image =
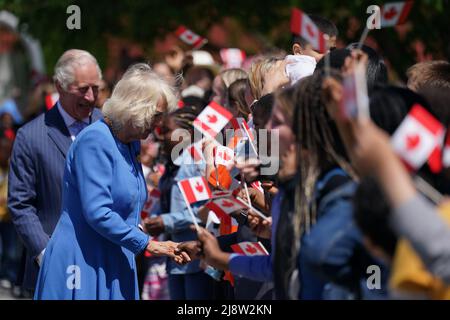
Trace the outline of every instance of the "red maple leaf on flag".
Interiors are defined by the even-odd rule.
[[[226,161],[231,160],[231,157],[227,154],[229,153],[225,152],[221,151],[222,152],[219,152],[218,156],[224,160]]]
[[[408,135],[407,138],[407,142],[406,140],[407,145],[407,149],[410,150],[415,149],[420,143],[420,137],[418,134],[414,134],[412,135]]]
[[[397,17],[398,12],[395,7],[391,7],[389,11],[385,12],[384,17],[387,20],[389,20],[395,17],[396,15]]]
[[[203,186],[200,186],[202,185],[198,182],[197,182],[195,187],[197,191],[201,193],[202,191],[203,193]]]
[[[234,204],[233,203],[226,200],[223,200],[222,205],[223,207],[227,207],[228,208],[233,207]]]
[[[308,24],[306,28],[308,33],[311,37],[315,37],[315,33],[311,25]]]
[[[217,122],[217,116],[215,115],[207,115],[208,120],[210,123],[214,123]]]
[[[247,245],[245,248],[246,252],[248,252],[250,254],[255,254],[257,251],[254,247],[248,244]]]

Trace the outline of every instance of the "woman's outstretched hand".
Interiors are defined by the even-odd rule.
[[[184,264],[189,263],[191,259],[188,254],[184,251],[178,249],[178,243],[170,241],[163,241],[159,242],[159,241],[150,240],[147,246],[146,250],[150,252],[153,256],[167,256],[173,259],[176,263],[180,264]]]

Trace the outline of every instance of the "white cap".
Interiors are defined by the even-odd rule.
[[[209,52],[202,50],[194,50],[193,52],[192,50],[193,64],[196,65],[207,66],[211,66],[215,64],[214,60],[212,56]]]
[[[315,58],[305,55],[288,55],[285,59],[289,62],[286,66],[286,71],[287,75],[290,79],[291,85],[302,79],[313,74],[317,64]]]
[[[205,94],[205,91],[199,87],[195,85],[192,85],[188,87],[181,92],[181,96],[184,98],[190,96],[194,96],[199,98],[203,98]]]
[[[13,14],[5,10],[1,10],[3,11],[0,11],[0,24],[6,25],[6,26],[15,31],[17,30],[18,22],[19,24],[19,19]]]

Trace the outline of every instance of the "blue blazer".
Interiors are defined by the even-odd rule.
[[[50,237],[59,219],[61,211],[62,183],[66,154],[72,142],[70,134],[56,105],[52,109],[34,119],[18,130],[12,153],[10,163],[8,197],[8,206],[14,225],[26,248],[26,262],[23,283],[25,288],[34,289],[38,272],[38,266],[35,259],[47,245]],[[91,123],[103,117],[100,110],[94,109],[91,118]]]

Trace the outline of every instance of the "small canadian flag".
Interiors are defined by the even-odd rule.
[[[269,254],[265,248],[261,243],[262,242],[242,242],[237,244],[231,245],[233,252],[250,256],[265,255],[269,255]]]
[[[177,166],[181,166],[183,164],[190,164],[188,165],[194,164],[203,163],[206,161],[203,154],[202,149],[202,141],[198,141],[189,145],[184,148],[179,156],[173,161]]]
[[[401,124],[397,129],[393,135],[391,141],[393,148],[397,154],[401,157],[409,168],[409,169],[416,170],[420,168],[429,158],[435,149],[437,147],[441,145],[445,131],[443,125],[437,120],[425,109],[420,104],[415,104]]]
[[[227,168],[231,168],[234,164],[234,151],[226,146],[218,145],[214,148],[214,156],[215,164],[217,167],[219,165],[223,165],[227,167]]]
[[[187,28],[183,25],[179,26],[175,32],[175,33],[181,40],[187,44],[192,46],[196,49],[198,49],[208,42],[207,39],[202,37],[195,33],[191,30]]]
[[[246,58],[246,56],[245,52],[237,48],[224,48],[220,50],[220,54],[221,58],[224,63],[224,65],[225,69],[234,68],[241,68],[242,65]]]
[[[205,160],[204,156],[201,150],[201,140],[200,142],[194,143],[188,146],[185,150],[193,161],[194,163],[198,163],[206,161]]]
[[[311,44],[313,48],[323,54],[326,50],[326,45],[324,35],[319,29],[309,16],[304,13],[304,12],[297,8],[293,8],[291,14],[291,32],[302,37]]]
[[[141,218],[144,219],[150,216],[152,211],[159,202],[160,200],[161,192],[157,189],[153,189],[148,195],[147,201],[145,203],[141,212]]]
[[[241,117],[237,117],[239,118],[233,118],[230,122],[233,128],[238,136],[243,137],[247,137],[252,141],[254,141],[254,136],[252,131],[245,119]]]
[[[393,2],[384,4],[381,8],[381,27],[390,27],[400,25],[405,23],[413,5],[413,1],[403,1],[399,2]]]
[[[55,105],[59,98],[59,94],[57,93],[58,92],[54,93],[46,95],[45,100],[46,109],[48,110],[52,108]]]
[[[215,102],[213,100],[197,117],[194,121],[193,126],[198,130],[205,135],[211,138],[215,138],[218,133],[222,130],[233,117],[231,113],[226,109]]]
[[[207,200],[211,198],[211,192],[208,186],[206,179],[203,177],[195,177],[183,180],[182,180],[177,183],[186,200],[190,204],[200,201]]]
[[[227,197],[229,198],[220,198],[214,199],[206,204],[206,207],[213,211],[216,215],[220,218],[227,216],[232,213],[243,209],[245,206],[239,201],[232,197]]]
[[[258,191],[263,194],[264,194],[264,190],[260,181],[256,181],[252,182],[250,186]]]

